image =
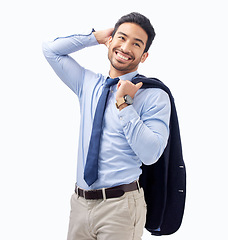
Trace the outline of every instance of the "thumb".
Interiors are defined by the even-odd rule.
[[[135,86],[138,88],[136,89],[140,89],[142,87],[143,83],[141,82],[137,83]]]

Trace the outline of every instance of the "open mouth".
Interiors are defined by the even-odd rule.
[[[117,59],[122,60],[125,62],[126,61],[132,60],[133,58],[127,54],[123,53],[119,51],[115,51],[115,53],[117,57]]]

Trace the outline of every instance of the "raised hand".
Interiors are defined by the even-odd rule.
[[[113,32],[114,28],[110,28],[108,29],[95,32],[93,32],[94,35],[96,39],[99,44],[103,44],[107,46],[109,40]]]

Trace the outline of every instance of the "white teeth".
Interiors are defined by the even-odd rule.
[[[118,56],[124,60],[128,60],[130,59],[125,57],[119,53],[117,53]]]

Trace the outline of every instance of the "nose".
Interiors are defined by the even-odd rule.
[[[124,53],[129,53],[131,50],[130,43],[128,41],[124,41],[126,42],[122,43],[121,48]]]

